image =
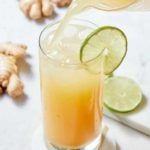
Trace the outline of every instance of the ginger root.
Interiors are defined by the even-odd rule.
[[[15,58],[24,57],[25,55],[25,51],[26,53],[27,46],[26,46],[22,44],[14,44],[10,42],[5,42],[7,43],[1,43],[0,46],[0,53],[6,55],[14,56]]]
[[[15,74],[13,74],[10,76],[9,83],[7,86],[7,91],[8,95],[12,97],[16,97],[22,95],[23,91],[23,85],[21,81],[17,75]]]
[[[16,63],[17,59],[25,56],[25,52],[27,48],[25,45],[18,44],[14,44],[9,42],[8,43],[4,43],[0,44],[0,94],[2,94],[4,90],[8,93],[9,96],[13,97],[17,97],[22,95],[23,91],[23,85],[18,76],[18,69]]]
[[[0,87],[0,95],[4,94],[3,93],[3,90],[1,86]]]
[[[55,2],[57,6],[60,7],[64,7],[69,6],[72,1],[73,0],[54,0],[54,4]]]
[[[30,18],[35,20],[40,19],[42,19],[44,17],[49,17],[53,15],[54,13],[54,8],[51,0],[20,0],[20,8],[26,16],[30,17]]]

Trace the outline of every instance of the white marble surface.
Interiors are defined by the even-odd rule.
[[[21,42],[25,43],[29,46],[28,51],[29,56],[27,57],[26,62],[21,64],[21,77],[24,83],[25,87],[25,96],[22,98],[23,102],[17,102],[13,100],[6,96],[0,97],[0,150],[31,150],[33,138],[35,132],[41,121],[41,108],[39,84],[38,57],[38,39],[40,32],[46,24],[53,21],[48,19],[43,22],[37,23],[26,18],[24,16],[20,11],[18,7],[18,0],[0,0],[0,42],[6,41]],[[141,70],[138,70],[138,64],[142,62],[146,67],[143,69],[146,74],[150,74],[149,64],[150,56],[150,52],[149,50],[150,44],[149,40],[150,30],[146,30],[150,27],[150,14],[143,13],[125,14],[113,14],[115,15],[98,13],[98,15],[95,11],[85,16],[90,19],[94,19],[96,24],[109,24],[116,25],[123,28],[126,32],[127,30],[125,24],[128,24],[133,27],[128,32],[131,30],[132,33],[140,34],[142,35],[139,40],[134,34],[129,36],[132,38],[135,38],[137,49],[132,45],[131,51],[128,53],[128,57],[132,59],[136,62],[135,66],[130,66],[131,70],[131,74],[130,75],[134,77],[136,72],[139,72],[139,76],[136,76],[139,81],[147,83],[145,84],[149,89],[150,83],[149,78],[142,78]],[[150,150],[150,137],[133,130],[125,126],[106,117],[104,117],[104,122],[109,126],[110,130],[109,130],[117,142],[117,150]],[[56,19],[60,18],[60,16],[64,14],[65,10],[60,10],[58,15]],[[140,25],[142,33],[138,33],[138,29]],[[136,53],[132,53],[132,50],[136,51]],[[139,57],[139,60],[134,59]],[[123,75],[126,72],[122,72]],[[141,47],[140,52],[139,47]]]

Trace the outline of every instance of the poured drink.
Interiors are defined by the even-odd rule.
[[[58,41],[60,36],[61,36],[62,30],[63,30],[68,27],[67,26],[69,22],[73,17],[79,13],[80,13],[86,9],[93,8],[99,9],[100,10],[111,11],[125,8],[137,2],[139,0],[85,0],[87,1],[83,0],[73,0],[73,1],[67,13],[61,22],[61,23],[58,28],[53,38],[52,43],[55,43],[55,41]]]
[[[109,68],[106,68],[107,72],[115,70],[123,60],[127,46],[126,43],[126,38],[124,38],[124,34],[119,29],[108,27],[108,30],[104,30],[107,28],[103,28],[104,32],[101,29],[96,31],[90,39],[86,39],[89,34],[95,29],[95,25],[87,21],[80,20],[72,21],[74,16],[87,8],[94,7],[106,10],[113,10],[122,8],[132,4],[136,0],[87,0],[86,2],[83,0],[74,0],[69,9],[67,14],[59,25],[57,24],[45,28],[40,37],[40,61],[41,83],[44,118],[44,122],[45,138],[49,149],[52,150],[51,146],[57,150],[68,150],[72,149],[95,150],[100,142],[100,135],[102,123],[102,108],[103,78],[104,71],[106,66]],[[92,56],[92,59],[84,61]],[[95,72],[95,68],[98,68],[98,72]],[[81,44],[82,46],[83,53],[81,53]],[[104,56],[108,50],[107,57]],[[96,50],[99,55],[95,55]],[[101,60],[106,60],[106,61],[105,66],[104,61]],[[84,40],[84,46],[82,44]],[[89,40],[89,43],[86,41]],[[110,60],[103,59],[105,58]]]
[[[41,84],[43,105],[44,117],[44,123],[45,135],[48,145],[54,145],[60,148],[81,148],[86,145],[90,143],[94,140],[99,137],[101,129],[102,117],[102,101],[103,79],[103,71],[98,74],[94,74],[86,70],[81,64],[79,59],[79,55],[80,45],[84,39],[93,29],[94,25],[84,21],[79,20],[72,24],[68,29],[72,31],[72,35],[67,34],[68,31],[65,32],[62,40],[66,40],[62,43],[60,43],[51,49],[48,48],[52,38],[51,35],[54,34],[57,25],[51,26],[46,28],[43,32],[40,39],[41,50],[40,55],[41,64],[40,68],[41,74]],[[96,58],[90,61],[92,62],[96,61]]]

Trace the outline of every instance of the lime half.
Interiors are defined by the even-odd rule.
[[[105,57],[103,65],[105,74],[109,74],[113,72],[121,63],[126,55],[127,51],[127,40],[126,36],[123,31],[122,31],[118,28],[110,26],[105,26],[97,29],[86,38],[81,47],[80,52],[80,61],[85,64],[86,64],[87,68],[93,72],[98,73],[99,73],[101,68],[100,67],[101,60]],[[95,61],[94,60],[100,60],[95,62],[97,63],[90,63]]]
[[[133,110],[141,103],[142,99],[142,93],[140,88],[137,83],[136,83],[132,80],[128,78],[124,77],[112,77],[105,80],[104,93],[104,104],[109,108],[115,111],[120,112],[128,112]]]

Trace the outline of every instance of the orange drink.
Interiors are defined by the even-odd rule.
[[[54,33],[57,25],[49,26],[43,31],[40,37],[40,61],[41,83],[41,91],[43,107],[44,124],[45,136],[48,147],[53,144],[56,149],[62,148],[71,149],[81,148],[89,144],[99,137],[101,129],[102,121],[102,102],[103,80],[103,72],[96,74],[89,71],[79,60],[79,51],[78,47],[87,35],[92,29],[93,24],[88,26],[89,22],[79,20],[80,25],[74,24],[70,25],[70,30],[72,31],[72,35],[68,35],[65,31],[63,37],[64,42],[59,45],[55,45],[55,47],[50,47],[52,49],[49,49],[49,46],[52,34]],[[95,63],[96,59],[94,59],[86,63]],[[74,39],[74,43],[70,42]],[[81,25],[82,23],[86,25]]]

